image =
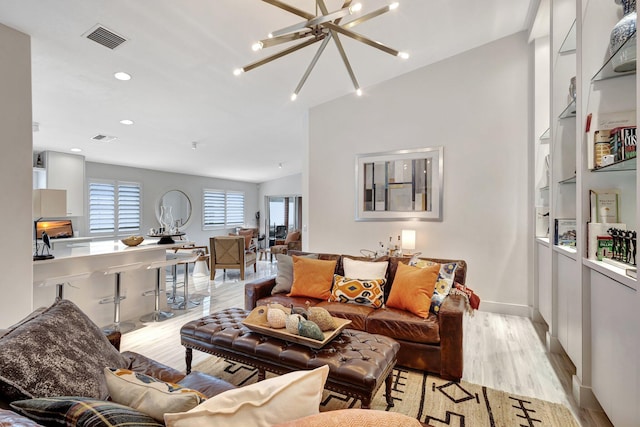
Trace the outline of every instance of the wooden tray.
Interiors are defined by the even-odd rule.
[[[333,330],[323,332],[325,338],[321,341],[289,333],[284,329],[275,329],[270,327],[266,319],[267,306],[259,306],[254,308],[242,323],[244,325],[252,331],[273,337],[307,346],[316,349],[322,348],[324,346],[342,332],[352,321],[346,319],[334,317],[337,327]],[[282,307],[287,313],[291,310]]]

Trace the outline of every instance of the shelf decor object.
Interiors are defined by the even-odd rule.
[[[628,39],[636,33],[636,0],[615,0],[618,4],[622,3],[624,16],[615,26],[612,31],[610,37],[610,41],[609,52],[611,56],[618,53],[612,61],[613,70],[616,72],[628,72],[636,69],[636,43],[625,44]],[[619,51],[623,45],[625,45],[623,50]]]
[[[395,2],[344,23],[341,21],[346,17],[356,14],[362,10],[362,4],[346,0],[341,9],[331,12],[327,9],[325,0],[315,0],[316,13],[310,13],[278,0],[262,0],[265,2],[304,19],[299,23],[271,32],[268,37],[253,44],[252,50],[256,52],[269,47],[298,40],[305,40],[300,43],[238,69],[234,70],[234,75],[238,76],[253,69],[318,42],[322,42],[316,53],[291,96],[291,101],[295,100],[330,40],[333,39],[353,84],[358,96],[362,94],[361,90],[338,34],[348,37],[389,54],[405,59],[409,57],[408,53],[395,50],[381,43],[368,38],[351,30],[354,27],[367,21],[397,8],[399,4]]]
[[[67,215],[67,194],[66,190],[52,189],[35,189],[32,194],[32,216],[34,219],[34,232],[35,250],[33,257],[33,261],[51,259],[55,257],[50,253],[51,245],[47,232],[43,229],[40,236],[43,244],[38,244],[38,223],[42,218],[63,217]]]
[[[442,221],[443,200],[443,146],[357,155],[355,165],[356,200],[355,213],[355,221],[387,221],[410,220]]]

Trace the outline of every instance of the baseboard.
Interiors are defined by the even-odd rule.
[[[562,353],[565,351],[564,350],[558,338],[550,335],[550,334],[547,330],[546,337],[546,341],[547,351],[551,353]]]
[[[593,392],[593,389],[590,387],[583,386],[580,379],[576,375],[572,375],[572,392],[573,396],[577,403],[581,408],[595,410],[599,411],[603,411],[603,410]]]
[[[530,317],[533,322],[538,323],[546,324],[546,322],[542,316],[538,309],[531,307],[531,315]]]
[[[500,314],[511,315],[529,318],[531,318],[531,307],[526,305],[504,303],[491,301],[485,301],[483,300],[480,305],[480,310]]]

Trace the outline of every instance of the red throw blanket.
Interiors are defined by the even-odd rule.
[[[450,294],[456,295],[460,295],[465,297],[466,302],[467,310],[471,315],[473,312],[473,310],[478,310],[480,303],[480,298],[469,288],[459,283],[455,283],[453,288],[451,289]]]

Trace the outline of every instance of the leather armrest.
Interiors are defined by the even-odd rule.
[[[271,291],[275,286],[275,276],[269,277],[250,282],[245,284],[245,310],[251,310],[256,307],[256,304],[259,299],[267,297],[271,295]]]
[[[128,369],[145,374],[160,380],[167,382],[177,383],[185,377],[185,374],[175,369],[134,352],[127,351],[122,353],[123,356],[129,360],[129,364]]]
[[[441,358],[441,377],[447,379],[454,380],[458,380],[462,377],[463,367],[463,316],[465,312],[465,301],[463,297],[458,295],[449,295],[444,300],[438,313],[440,332]]]

